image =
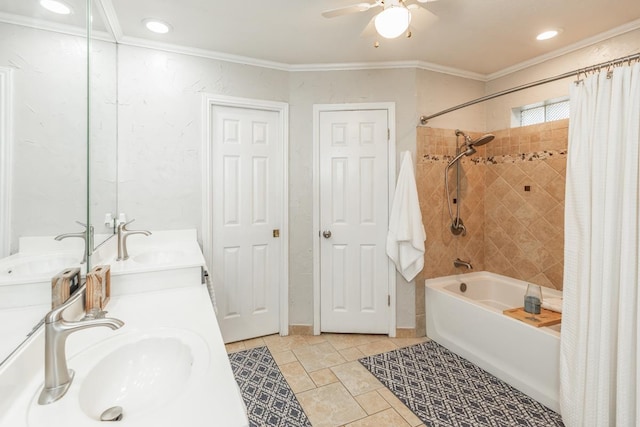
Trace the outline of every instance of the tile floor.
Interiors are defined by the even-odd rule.
[[[383,426],[388,427],[415,427],[424,425],[407,407],[357,361],[360,358],[423,342],[428,338],[390,338],[383,335],[323,334],[318,336],[292,335],[284,337],[274,335],[228,344],[226,346],[229,353],[260,346],[267,346],[314,427],[344,426],[351,427]]]

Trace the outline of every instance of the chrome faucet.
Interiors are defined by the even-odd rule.
[[[132,223],[136,219],[132,219],[132,220],[126,223],[120,223],[117,228],[118,239],[117,252],[117,261],[123,260],[127,260],[129,257],[127,249],[126,243],[128,236],[135,234],[142,234],[146,236],[151,235],[151,232],[144,230],[127,230],[126,226]]]
[[[465,267],[470,270],[474,268],[472,266],[469,262],[459,259],[461,258],[457,258],[453,261],[454,267],[458,268],[461,267]]]
[[[85,283],[76,293],[63,304],[50,311],[44,318],[45,328],[45,376],[44,387],[38,399],[38,404],[43,405],[52,403],[63,397],[72,383],[74,371],[67,368],[65,345],[67,337],[74,332],[89,328],[104,326],[116,330],[123,326],[124,322],[114,318],[104,318],[104,312],[99,316],[90,318],[86,317],[78,321],[67,321],[62,317],[65,310],[78,301],[87,292]]]
[[[90,251],[92,247],[93,235],[94,231],[94,227],[90,225],[88,228],[90,233],[87,233],[87,225],[77,220],[76,223],[86,228],[84,231],[75,233],[67,233],[58,235],[53,238],[57,241],[60,241],[66,238],[82,238],[84,241],[84,246],[83,257],[81,261],[81,265],[85,263],[87,259],[88,250]]]

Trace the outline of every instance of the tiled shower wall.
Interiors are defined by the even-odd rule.
[[[444,171],[447,163],[455,155],[456,143],[455,130],[420,127],[417,133],[417,155],[416,176],[420,201],[427,238],[423,279],[467,272],[453,266],[453,259],[458,258],[471,262],[475,271],[485,270],[550,287],[562,289],[564,222],[564,197],[568,119],[543,124],[490,132],[497,137],[490,143],[478,148],[478,153],[461,160],[459,205],[461,216],[467,229],[467,236],[455,236],[449,231],[450,223],[444,188]],[[449,170],[450,190],[455,198],[455,166]],[[416,315],[424,315],[423,301],[417,300]],[[475,138],[481,134],[473,133],[470,137]]]
[[[465,236],[454,236],[450,231],[451,222],[446,201],[444,182],[444,173],[446,165],[455,155],[456,143],[455,130],[420,127],[417,134],[418,141],[417,154],[416,177],[423,220],[427,237],[423,278],[430,278],[455,274],[458,270],[452,265],[455,258],[470,261],[475,270],[484,270],[484,203],[486,188],[484,182],[485,170],[483,147],[479,147],[478,153],[471,157],[461,158],[459,204],[452,204],[452,211],[455,216],[457,206],[467,231]],[[452,198],[456,198],[456,166],[449,169],[449,187]]]

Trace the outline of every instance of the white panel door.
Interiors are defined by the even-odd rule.
[[[281,256],[280,223],[282,216],[282,145],[277,112],[215,105],[212,109],[212,168],[213,172],[212,241],[213,264],[210,268],[218,307],[218,319],[225,342],[231,342],[279,332],[279,299]]]
[[[320,257],[321,331],[351,333],[389,333],[389,264],[385,251],[388,222],[388,115],[386,110],[368,110],[364,111],[332,111],[320,113],[319,157],[320,195]]]

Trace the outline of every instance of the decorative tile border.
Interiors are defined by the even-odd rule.
[[[562,150],[548,150],[512,155],[503,155],[486,157],[474,157],[470,159],[466,159],[469,163],[476,164],[500,164],[517,163],[531,161],[544,160],[554,158],[566,158],[567,154],[567,149]],[[422,163],[448,163],[456,156],[424,154],[422,157]]]
[[[567,154],[567,149],[562,150],[548,150],[528,153],[524,153],[516,155],[505,155],[488,157],[484,162],[488,164],[511,163],[517,163],[529,161],[542,160],[553,158],[566,158]]]

